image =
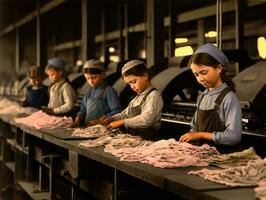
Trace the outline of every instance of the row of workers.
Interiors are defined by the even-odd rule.
[[[94,60],[90,60],[85,63],[83,67],[84,75],[88,83],[91,87],[85,93],[80,106],[80,110],[76,115],[73,126],[102,124],[110,128],[124,127],[127,133],[139,135],[145,139],[151,139],[158,138],[158,133],[161,123],[161,113],[163,106],[163,101],[160,92],[152,86],[145,63],[137,59],[127,62],[122,69],[122,79],[138,94],[123,111],[121,108],[119,99],[116,91],[104,81],[105,74],[103,65],[100,61]],[[234,87],[232,81],[227,79],[225,75],[226,67],[228,60],[222,51],[213,45],[208,43],[199,47],[191,58],[188,67],[190,67],[198,82],[206,88],[198,98],[197,103],[197,109],[191,123],[191,130],[180,137],[180,142],[209,142],[227,149],[240,143],[242,127],[241,118],[241,107],[237,98],[234,92]],[[69,112],[73,108],[75,99],[75,92],[66,78],[64,71],[64,64],[59,58],[53,58],[48,61],[45,71],[52,83],[48,88],[42,84],[42,75],[39,67],[31,67],[28,72],[28,75],[31,85],[27,87],[27,105],[40,108],[48,114],[62,115]],[[48,107],[41,107],[48,104]]]

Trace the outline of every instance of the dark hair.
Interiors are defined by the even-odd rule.
[[[28,69],[27,74],[28,78],[33,79],[35,79],[39,77],[43,77],[43,73],[42,69],[38,66],[32,66]]]
[[[123,77],[131,75],[138,76],[143,76],[145,73],[148,74],[148,70],[144,63],[142,64],[140,64],[135,66],[124,73]]]
[[[199,53],[191,56],[190,61],[189,59],[188,67],[190,67],[192,63],[199,65],[203,65],[210,66],[214,68],[217,68],[220,63],[218,61],[208,54],[204,53]],[[227,84],[231,89],[231,90],[235,91],[235,86],[231,78],[226,75],[226,70],[223,68],[226,66],[223,66],[221,73],[221,80]]]
[[[88,74],[97,74],[98,75],[103,73],[104,72],[100,69],[92,68],[85,68],[84,70],[83,68],[83,73]]]

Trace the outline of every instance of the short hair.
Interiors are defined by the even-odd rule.
[[[97,75],[102,74],[104,71],[100,69],[94,68],[85,68],[84,70],[83,68],[83,73],[86,74],[92,74],[95,75],[93,74]]]
[[[43,77],[43,73],[42,69],[38,66],[34,66],[36,65],[32,66],[28,69],[27,74],[28,78],[33,79],[35,79],[39,77]]]

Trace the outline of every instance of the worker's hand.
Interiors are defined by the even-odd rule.
[[[102,123],[106,123],[105,122],[106,117],[104,116],[101,117],[95,120],[92,120],[89,124],[89,126],[93,126],[99,124],[105,125]]]
[[[44,108],[43,106],[42,111],[49,115],[53,115],[54,114],[53,109],[45,107]]]
[[[117,128],[123,125],[124,125],[124,120],[117,120],[119,121],[114,121],[108,124],[107,127],[107,128],[112,129]]]
[[[80,126],[80,123],[76,121],[74,121],[71,125],[70,127],[72,128],[76,128]]]
[[[191,132],[189,132],[185,134],[180,137],[179,142],[188,142],[194,140],[198,139],[197,138],[196,135],[198,134]]]
[[[206,140],[210,140],[211,142],[212,138],[212,133],[206,132],[189,132],[185,134],[180,137],[179,141],[182,142],[186,142],[202,139]]]
[[[77,115],[74,121],[71,126],[73,128],[79,127],[80,125],[80,123],[82,120],[83,119],[82,116]]]
[[[102,119],[100,124],[106,126],[112,122],[113,120],[113,118],[112,117],[109,117]]]

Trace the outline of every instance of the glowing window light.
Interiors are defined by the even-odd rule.
[[[79,59],[76,61],[76,66],[79,66],[83,65],[83,61]]]
[[[185,47],[180,47],[175,49],[175,56],[178,57],[184,56],[191,55],[193,54],[193,50],[191,46],[183,46]]]
[[[146,57],[146,51],[144,50],[143,49],[140,53],[140,57],[145,59]]]
[[[186,38],[175,38],[175,43],[177,44],[184,43],[188,42],[188,39]]]
[[[113,47],[109,47],[109,49],[108,49],[110,53],[114,53],[115,52],[115,48]]]
[[[205,37],[208,38],[212,38],[217,37],[217,32],[215,31],[210,31],[206,33],[205,32]]]
[[[257,46],[258,52],[260,57],[264,59],[266,58],[266,41],[265,37],[259,37],[257,40]]]
[[[120,60],[119,56],[115,55],[111,55],[113,56],[109,56],[109,60],[115,62],[119,62]]]

